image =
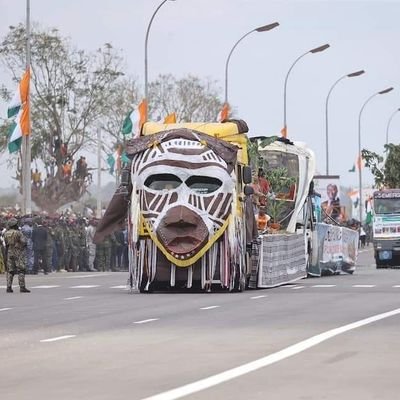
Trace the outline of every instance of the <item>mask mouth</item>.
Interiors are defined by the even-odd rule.
[[[193,257],[207,242],[209,233],[207,227],[200,216],[185,206],[177,206],[170,209],[160,222],[157,231],[157,237],[171,255],[178,259],[187,259]]]

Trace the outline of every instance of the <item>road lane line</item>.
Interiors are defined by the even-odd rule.
[[[60,287],[60,285],[41,285],[37,286],[31,286],[31,289],[47,289]]]
[[[377,285],[364,285],[358,284],[360,285],[354,285],[351,287],[358,288],[372,288],[376,286]]]
[[[323,285],[325,284],[321,284],[317,285],[313,285],[312,287],[317,288],[325,288],[336,287],[336,285],[329,284]]]
[[[400,285],[394,285],[393,288],[400,288]]]
[[[156,321],[160,319],[158,318],[154,318],[152,319],[148,319],[134,322],[134,324],[143,324]]]
[[[0,308],[0,312],[5,311],[12,310],[12,308]]]
[[[93,288],[101,286],[99,285],[79,285],[75,286],[72,286],[69,288],[74,289],[80,289]]]
[[[73,300],[83,298],[83,296],[76,296],[72,297],[64,298],[64,300]]]
[[[108,276],[112,275],[108,273],[104,273],[100,274],[98,273],[94,273],[90,275],[84,275],[70,276],[64,277],[68,279],[74,279],[86,278],[101,277]]]
[[[291,290],[295,290],[302,289],[306,286],[296,286],[291,288],[293,289]]]
[[[127,286],[128,285],[116,285],[118,286],[113,286],[109,288],[111,289],[128,289]]]
[[[213,306],[203,307],[199,309],[201,310],[208,310],[218,308],[221,306],[215,305]]]
[[[64,336],[63,336],[52,338],[40,340],[41,343],[49,342],[60,341],[58,340],[63,340],[76,337],[76,335],[66,335]]]
[[[267,295],[258,295],[260,296],[256,296],[249,298],[252,299],[258,299],[267,297]]]
[[[242,376],[283,360],[298,354],[318,345],[332,338],[347,332],[387,318],[395,316],[400,314],[400,308],[394,310],[373,316],[327,331],[297,343],[277,352],[256,360],[206,378],[153,396],[148,397],[141,400],[175,400],[201,391]]]

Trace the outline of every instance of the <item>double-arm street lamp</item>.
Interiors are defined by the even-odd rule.
[[[359,76],[365,73],[365,71],[364,70],[361,70],[348,74],[342,76],[338,79],[335,82],[331,87],[328,93],[325,104],[325,110],[326,132],[326,175],[329,175],[329,147],[328,126],[328,105],[330,96],[333,90],[339,82],[346,78],[350,78]]]
[[[298,61],[308,54],[313,54],[321,52],[329,48],[331,46],[328,44],[326,44],[310,50],[304,53],[297,58],[293,63],[286,74],[284,86],[284,119],[283,136],[286,137],[287,135],[287,106],[286,108],[287,102],[287,84],[290,73],[295,65],[296,65]]]
[[[145,77],[145,99],[148,100],[148,42],[150,30],[154,19],[156,15],[160,9],[166,2],[171,1],[176,1],[174,0],[163,0],[155,10],[151,17],[151,18],[147,27],[145,39],[145,55],[144,57],[145,69],[144,73]]]
[[[229,64],[231,56],[235,49],[241,41],[254,32],[264,32],[269,31],[279,26],[279,22],[276,22],[256,28],[248,32],[239,39],[234,45],[230,51],[227,58],[225,66],[225,104],[228,104],[228,80]]]
[[[374,97],[388,93],[392,91],[394,87],[391,87],[375,93],[368,98],[364,103],[359,113],[358,124],[358,156],[357,160],[359,176],[358,175],[359,181],[359,212],[360,228],[361,230],[362,220],[363,199],[362,194],[362,168],[361,145],[361,119],[362,113],[366,106]]]
[[[398,112],[400,111],[400,108],[399,108],[395,110],[390,117],[387,124],[386,133],[386,146],[389,142],[389,131],[390,125],[392,121],[392,120],[397,113]]]

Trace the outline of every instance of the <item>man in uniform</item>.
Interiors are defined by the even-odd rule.
[[[14,218],[10,218],[8,225],[8,229],[4,236],[4,240],[6,245],[7,259],[6,263],[7,269],[7,293],[13,293],[12,284],[14,276],[17,272],[20,288],[20,292],[24,293],[28,293],[31,291],[26,288],[25,283],[26,257],[26,250],[27,240],[23,233],[18,230],[18,221]]]

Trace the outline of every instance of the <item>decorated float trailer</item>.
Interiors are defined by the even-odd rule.
[[[315,227],[312,180],[315,173],[315,156],[312,150],[306,147],[305,143],[295,142],[285,139],[279,139],[265,146],[261,145],[263,141],[260,137],[258,149],[260,156],[264,159],[267,179],[270,173],[278,169],[285,171],[285,176],[279,179],[286,179],[291,183],[287,185],[279,185],[282,191],[277,193],[272,185],[273,198],[267,202],[267,213],[273,216],[276,203],[280,203],[278,219],[279,230],[272,234],[268,233],[259,235],[260,249],[260,258],[257,279],[257,287],[272,287],[292,282],[306,277],[308,268],[312,258],[313,238]]]
[[[248,285],[252,288],[276,286],[306,276],[307,246],[305,222],[301,233],[296,233],[296,219],[304,212],[310,183],[312,163],[304,164],[303,159],[308,157],[299,150],[297,166],[301,169],[293,198],[294,208],[289,219],[285,234],[281,235],[279,243],[269,238],[275,235],[258,235],[254,212],[251,202],[251,170],[248,165],[247,141],[247,125],[242,121],[227,121],[222,123],[144,124],[141,137],[127,142],[127,155],[131,162],[122,174],[122,184],[115,194],[97,230],[97,240],[110,233],[127,218],[130,250],[129,284],[132,289],[144,292],[169,288],[199,289],[209,291],[214,287],[230,290],[244,290]]]

